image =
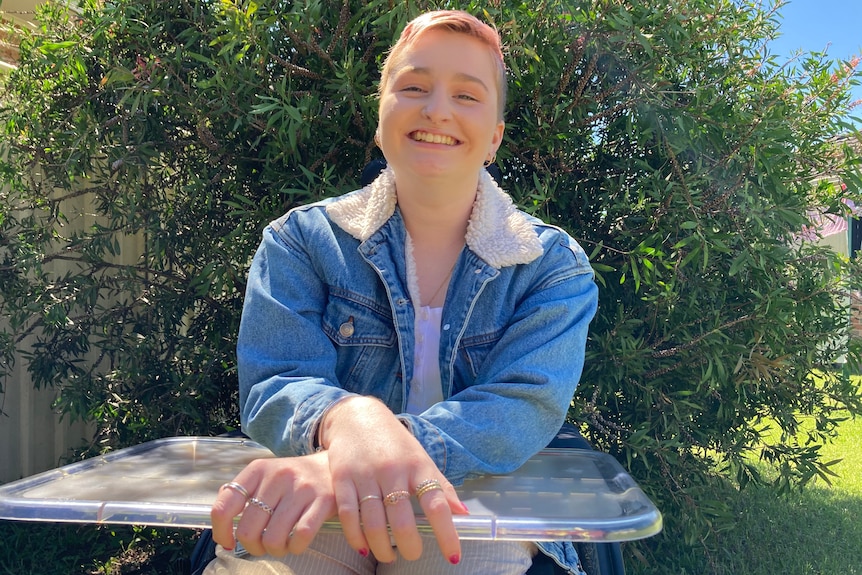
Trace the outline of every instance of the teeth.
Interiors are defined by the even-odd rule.
[[[431,143],[448,145],[451,146],[456,144],[456,140],[449,136],[428,133],[426,132],[418,131],[413,133],[412,138],[417,141],[421,141]]]

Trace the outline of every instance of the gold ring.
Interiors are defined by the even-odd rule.
[[[436,490],[442,490],[443,488],[438,480],[434,479],[427,479],[416,486],[415,490],[415,496],[419,499],[423,495],[431,491]]]
[[[382,500],[382,497],[377,495],[368,495],[361,498],[358,502],[360,506],[363,502],[370,500]]]
[[[384,497],[384,503],[387,505],[393,505],[397,503],[402,500],[410,498],[410,494],[408,491],[401,490],[390,493]]]
[[[267,504],[259,499],[255,497],[251,497],[247,500],[251,504],[253,504],[261,509],[271,516],[273,515],[273,509]]]
[[[228,482],[230,483],[223,484],[220,488],[220,490],[225,488],[233,490],[241,494],[247,501],[250,497],[248,491],[241,485],[235,482]]]

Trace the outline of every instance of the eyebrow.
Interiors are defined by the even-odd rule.
[[[460,81],[464,81],[480,85],[486,92],[490,92],[488,85],[479,77],[463,72],[457,72],[455,75],[456,79]],[[415,66],[408,66],[401,67],[400,72],[412,73],[422,75],[431,75],[431,69],[427,67]]]

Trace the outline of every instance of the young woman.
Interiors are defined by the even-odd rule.
[[[474,475],[511,472],[548,443],[562,424],[582,369],[587,329],[597,305],[597,292],[585,253],[566,233],[519,212],[486,171],[502,141],[507,83],[497,31],[462,11],[429,12],[410,22],[389,54],[382,71],[377,142],[389,165],[371,185],[346,195],[292,210],[268,226],[251,268],[238,345],[243,430],[280,457],[251,464],[220,491],[212,511],[214,539],[222,546],[206,573],[524,574],[537,550],[549,554],[575,574],[580,573],[573,547],[562,543],[460,541],[451,517],[469,512],[451,487]],[[417,499],[435,535],[418,532],[410,500]],[[317,533],[324,521],[338,517],[343,533]],[[247,554],[233,553],[238,539]],[[440,552],[422,550],[435,543]]]

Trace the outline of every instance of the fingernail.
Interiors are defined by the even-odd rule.
[[[454,565],[457,565],[460,561],[460,556],[459,554],[455,554],[449,557],[449,562]]]
[[[361,556],[363,557],[367,557],[369,553],[369,550],[365,548],[363,548],[358,551]]]
[[[462,502],[461,503],[462,510],[466,513],[469,513],[469,510],[466,505]]]
[[[223,549],[228,552],[231,552],[235,549],[232,547],[224,547],[223,545]]]

